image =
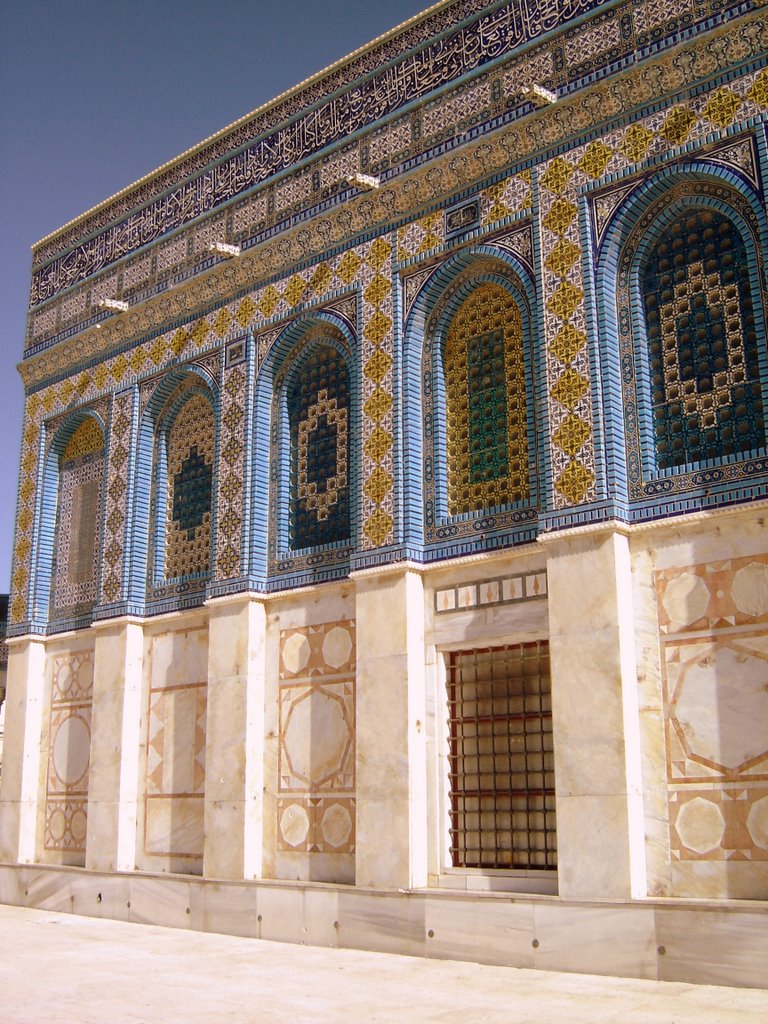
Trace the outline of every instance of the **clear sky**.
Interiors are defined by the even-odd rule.
[[[33,243],[175,156],[319,70],[429,6],[429,0],[292,0],[288,3],[241,0],[132,0],[119,4],[111,0],[0,0],[0,428],[0,592],[8,591],[21,429],[23,390],[15,367],[22,355]]]

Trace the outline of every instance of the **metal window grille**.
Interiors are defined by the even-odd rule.
[[[450,849],[453,867],[555,870],[557,865],[555,818],[554,766],[548,642],[537,642],[451,653],[449,658],[448,701],[450,736]]]

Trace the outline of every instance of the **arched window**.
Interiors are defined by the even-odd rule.
[[[666,224],[640,265],[638,277],[646,334],[652,434],[658,471],[747,453],[766,444],[756,328],[745,240],[731,219],[709,205],[683,211]]]
[[[97,598],[100,533],[103,501],[104,437],[98,422],[89,415],[75,428],[58,457],[58,481],[57,512],[51,592],[52,618],[70,617],[90,611]]]
[[[449,321],[443,347],[443,367],[445,391],[447,471],[447,510],[450,517],[528,500],[530,496],[527,383],[523,319],[520,307],[507,289],[495,282],[481,282],[462,301]]]
[[[153,534],[154,544],[154,585],[166,580],[205,576],[210,573],[212,552],[213,482],[215,447],[215,423],[212,405],[207,393],[186,380],[171,396],[159,418],[155,449]]]
[[[209,401],[201,395],[196,394],[186,400],[174,418],[167,437],[167,469],[165,575],[170,578],[210,572],[212,529],[212,497],[215,433],[213,412]]]
[[[350,506],[350,382],[347,362],[335,346],[319,340],[299,360],[286,385],[285,394],[290,442],[288,545],[293,550],[348,541],[351,535]]]

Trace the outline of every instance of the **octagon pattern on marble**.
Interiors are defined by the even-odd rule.
[[[351,619],[286,629],[280,632],[280,680],[278,688],[278,708],[279,730],[277,825],[278,847],[284,851],[307,853],[354,853],[355,843],[355,624]]]
[[[734,780],[746,774],[753,778],[768,777],[768,641],[766,637],[750,636],[737,639],[723,638],[698,642],[671,644],[666,646],[667,716],[669,724],[670,774],[675,779],[702,775],[709,779],[714,774]]]
[[[659,570],[655,576],[661,634],[712,630],[720,628],[768,623],[768,555],[757,555]]]

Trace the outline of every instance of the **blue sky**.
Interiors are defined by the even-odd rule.
[[[289,4],[234,0],[137,0],[124,4],[101,0],[0,0],[0,380],[0,489],[0,593],[8,590],[24,390],[15,368],[22,355],[33,243],[155,168],[324,67],[429,6],[419,0],[325,0],[294,0]]]

